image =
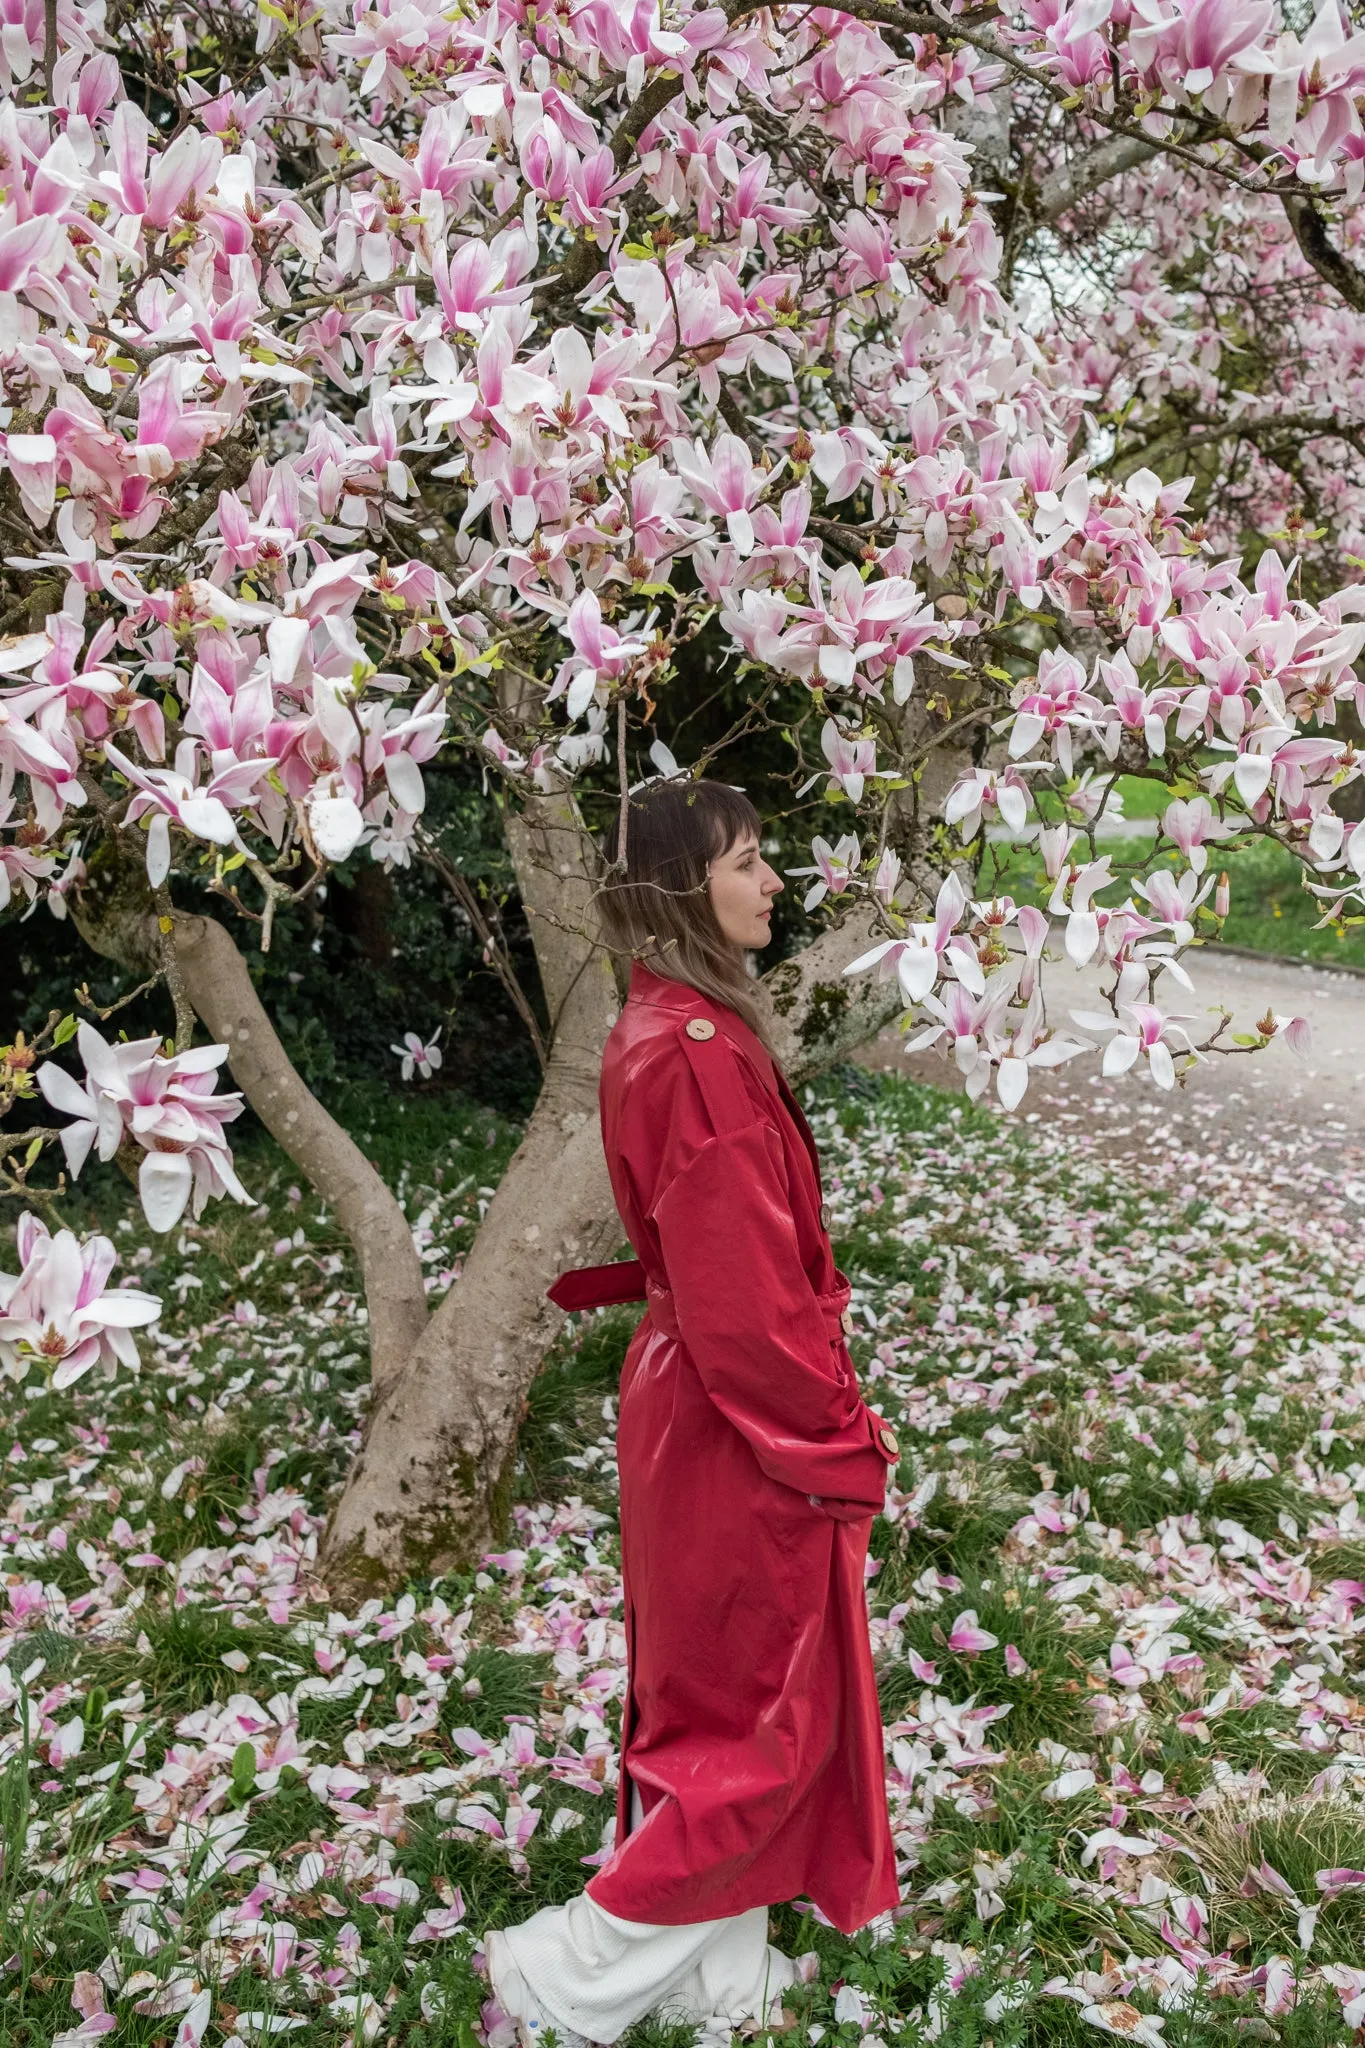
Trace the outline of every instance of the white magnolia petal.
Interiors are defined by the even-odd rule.
[[[139,1192],[144,1213],[151,1228],[159,1232],[169,1231],[178,1222],[188,1201],[193,1183],[193,1173],[188,1155],[181,1153],[148,1152],[143,1159],[139,1174]]]

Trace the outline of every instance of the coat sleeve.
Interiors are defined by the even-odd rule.
[[[674,1068],[677,1086],[687,1089],[690,1070],[705,1127],[685,1163],[665,1181],[650,1208],[682,1339],[711,1399],[748,1442],[766,1475],[803,1493],[828,1498],[850,1512],[874,1513],[882,1504],[889,1458],[875,1436],[876,1421],[834,1344],[800,1256],[787,1186],[781,1134],[771,1118],[757,1109],[736,1070],[737,1056],[722,1038],[685,1050],[682,1069]]]

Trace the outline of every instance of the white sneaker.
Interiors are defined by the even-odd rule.
[[[551,2035],[557,2048],[593,2048],[587,2037],[561,2025],[541,2008],[507,1949],[501,1930],[492,1930],[485,1934],[483,1944],[488,1967],[489,1985],[497,2004],[515,2025],[520,2048],[549,2048]]]

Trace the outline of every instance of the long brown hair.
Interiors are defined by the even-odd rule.
[[[724,782],[703,778],[659,778],[637,788],[627,799],[625,872],[613,871],[620,825],[614,820],[600,848],[608,871],[598,900],[605,937],[614,950],[632,955],[658,975],[671,978],[734,1010],[776,1058],[766,995],[747,973],[742,952],[723,935],[709,897],[707,865],[727,852],[746,833],[761,835],[761,818],[748,797]]]

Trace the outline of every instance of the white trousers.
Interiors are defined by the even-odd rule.
[[[562,1906],[543,1908],[524,1922],[486,1938],[498,1999],[513,2020],[528,2019],[526,1992],[549,2020],[596,2043],[611,2044],[647,2012],[691,2022],[723,2021],[732,2027],[747,2019],[766,2021],[798,1974],[795,1962],[767,1944],[768,1908],[758,1907],[737,1915],[675,1927],[623,1920],[600,1907],[585,1891]],[[631,1832],[642,1823],[638,1792],[632,1791]]]

